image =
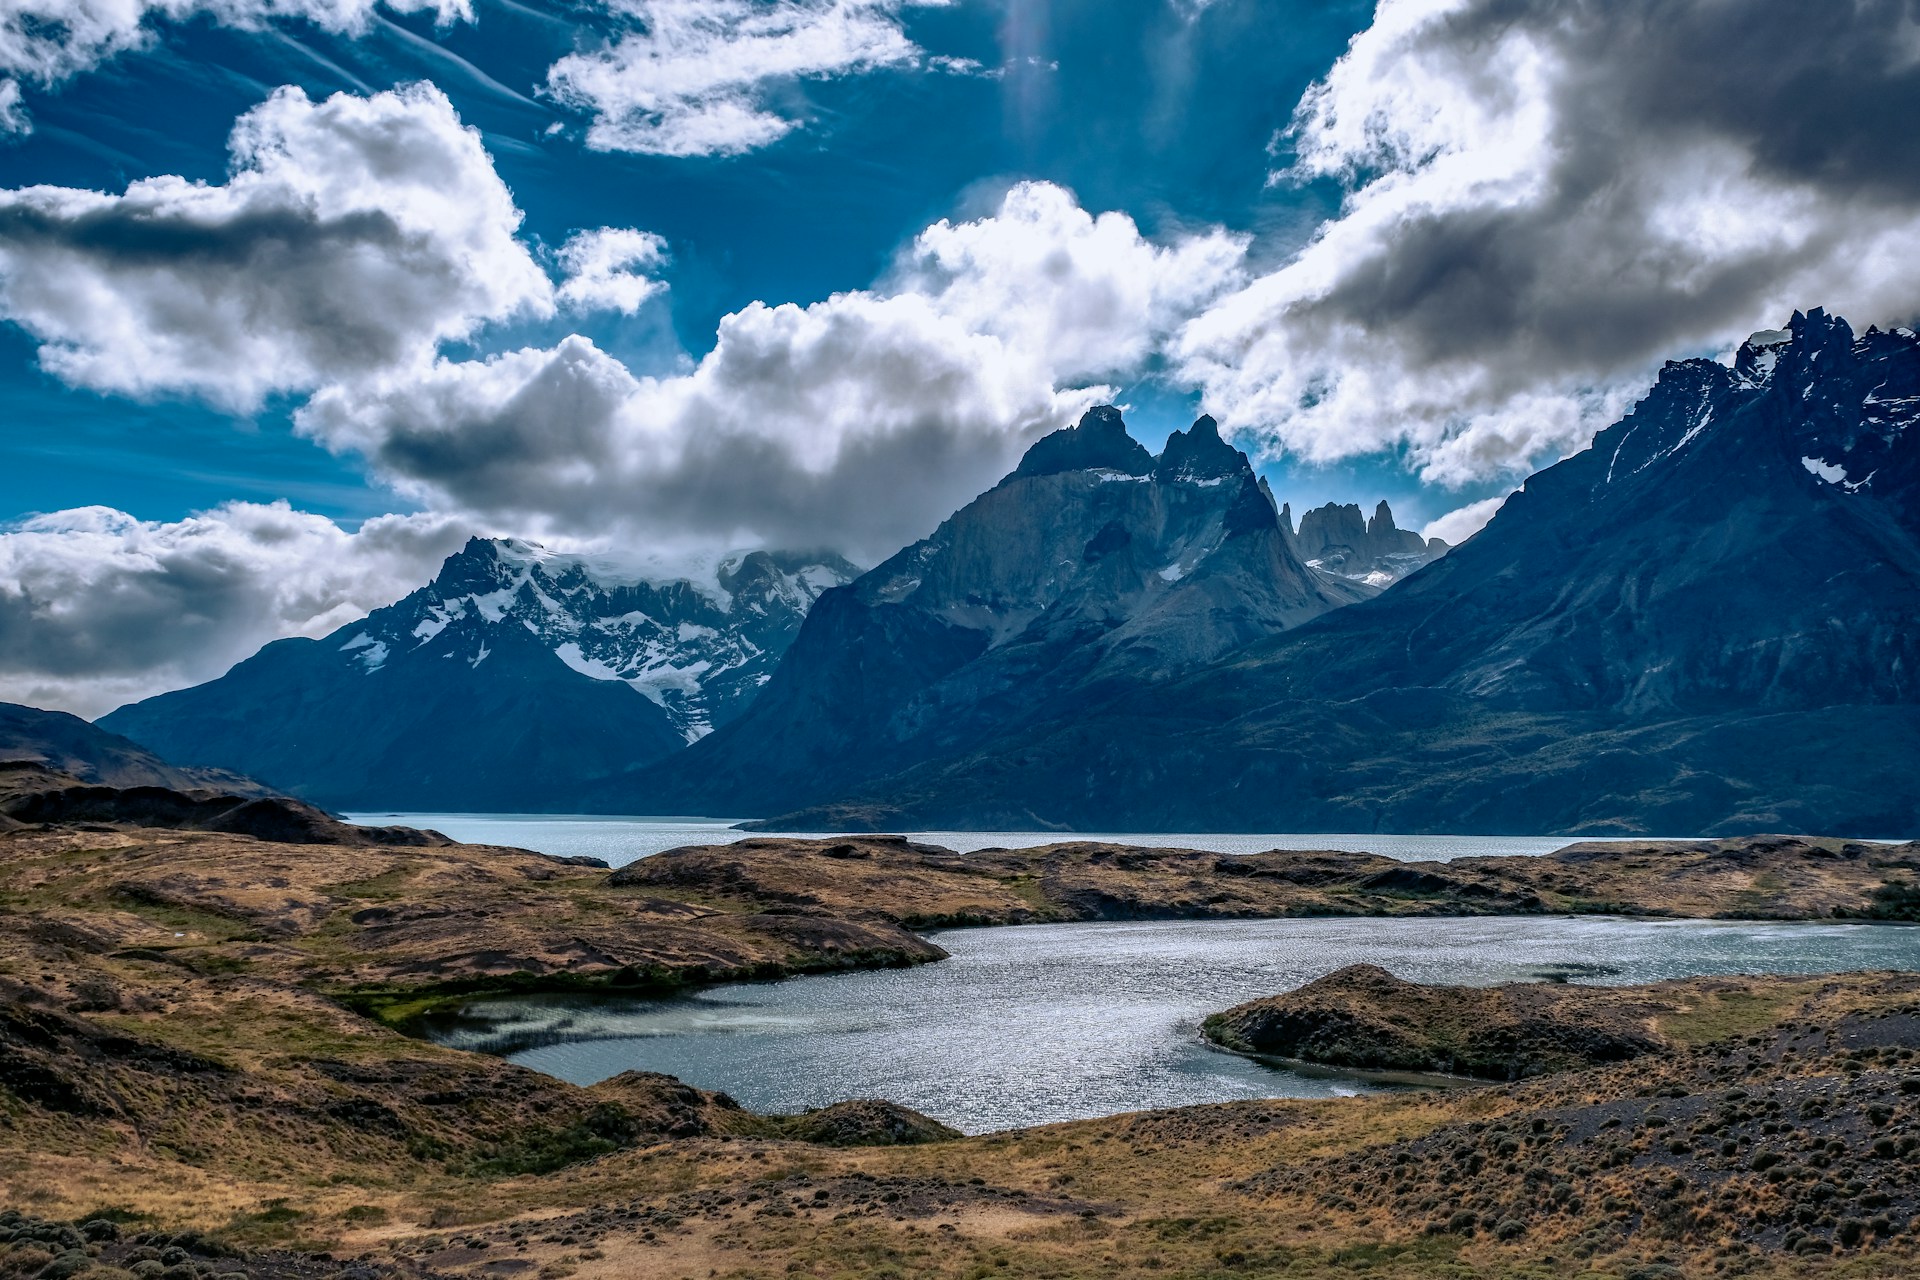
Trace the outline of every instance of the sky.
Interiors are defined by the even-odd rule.
[[[405,593],[476,532],[621,553],[645,573],[673,574],[737,547],[829,548],[873,564],[993,483],[1034,439],[1111,400],[1149,446],[1210,411],[1293,508],[1389,498],[1402,525],[1464,538],[1532,471],[1576,450],[1629,408],[1665,359],[1720,354],[1796,309],[1824,305],[1858,326],[1912,323],[1920,291],[1920,13],[1907,0],[1055,0],[0,0],[0,698],[98,715],[124,701],[211,678],[274,637],[323,633]]]

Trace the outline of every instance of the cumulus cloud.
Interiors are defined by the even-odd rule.
[[[316,104],[297,88],[282,88],[236,123],[230,142],[234,171],[226,185],[211,185],[169,176],[136,181],[119,195],[43,186],[0,192],[0,313],[39,338],[42,366],[73,385],[133,394],[187,390],[230,408],[251,408],[272,391],[299,390],[411,361],[425,362],[442,340],[467,336],[488,320],[553,312],[552,284],[517,235],[521,216],[474,130],[463,126],[439,89],[417,85],[364,98],[341,94]]]
[[[275,20],[304,20],[335,32],[356,32],[363,29],[379,3],[397,13],[433,12],[441,22],[472,18],[470,0],[10,0],[0,8],[0,71],[50,85],[129,50],[143,47],[153,39],[153,20],[183,21],[204,14],[220,24],[256,30]]]
[[[1452,546],[1458,546],[1477,533],[1491,520],[1510,495],[1501,495],[1465,505],[1443,515],[1426,525],[1420,533],[1427,538],[1438,537]]]
[[[1011,349],[1038,353],[1055,379],[1069,380],[1137,370],[1193,312],[1243,282],[1248,238],[1216,230],[1160,246],[1144,240],[1132,218],[1117,212],[1089,215],[1067,190],[1051,183],[1029,182],[1010,188],[992,217],[956,224],[944,219],[919,234],[884,287],[927,298],[940,312],[970,332],[993,334]]]
[[[905,7],[946,4],[941,0],[618,0],[613,11],[635,27],[603,48],[564,57],[549,70],[549,90],[561,101],[592,113],[587,142],[597,149],[684,157],[736,155],[764,147],[801,126],[793,111],[775,100],[778,90],[795,82],[918,64],[922,54],[901,29],[899,14]]]
[[[0,699],[56,707],[95,717],[124,702],[216,677],[269,641],[291,635],[319,636],[417,587],[468,535],[468,525],[439,515],[392,515],[369,520],[355,532],[281,504],[234,503],[176,522],[145,522],[109,508],[91,507],[37,516],[0,529]]]
[[[37,337],[42,367],[73,385],[127,394],[190,393],[235,410],[255,409],[269,393],[304,391],[430,360],[441,344],[510,317],[549,317],[557,307],[634,309],[666,287],[642,273],[664,261],[665,243],[642,231],[606,228],[577,234],[556,255],[568,276],[558,291],[519,234],[522,217],[475,129],[463,125],[440,89],[418,84],[366,97],[339,94],[315,104],[297,87],[283,87],[237,121],[229,141],[233,176],[219,186],[168,175],[134,182],[121,195],[47,186],[0,191],[0,314]]]
[[[607,309],[632,314],[649,299],[665,291],[665,283],[646,274],[665,265],[667,243],[655,234],[631,229],[604,228],[575,234],[556,254],[566,276],[556,296],[563,305],[580,310]]]
[[[721,320],[714,349],[683,376],[639,377],[583,337],[481,360],[439,362],[430,369],[323,391],[298,414],[299,428],[337,451],[361,454],[384,480],[429,504],[543,534],[603,535],[616,527],[643,536],[837,547],[856,557],[878,558],[920,535],[1002,475],[1024,444],[1113,392],[1096,379],[1135,367],[1186,310],[1239,283],[1244,242],[1218,234],[1155,245],[1124,215],[1090,216],[1058,187],[1026,183],[1009,191],[993,217],[935,225],[916,239],[883,285],[807,306],[754,304]]]
[[[1279,181],[1335,179],[1348,189],[1342,208],[1296,258],[1195,318],[1177,340],[1178,363],[1223,422],[1266,432],[1277,447],[1316,462],[1404,447],[1429,479],[1448,483],[1524,473],[1532,463],[1577,448],[1613,417],[1664,356],[1724,348],[1795,307],[1823,304],[1860,321],[1903,322],[1920,306],[1920,102],[1920,10],[1893,0],[1841,0],[1814,7],[1788,0],[1387,0],[1328,76],[1307,92],[1278,147],[1293,154]]]

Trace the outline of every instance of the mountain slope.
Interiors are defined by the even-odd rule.
[[[447,561],[433,583],[321,640],[291,639],[273,643],[217,680],[119,709],[99,722],[176,759],[243,770],[332,807],[553,811],[579,807],[583,786],[673,752],[738,713],[756,696],[820,588],[853,575],[844,561],[757,552],[720,566],[715,588],[620,581],[576,557],[550,555],[528,544],[477,539]]]
[[[215,770],[183,768],[173,765],[134,741],[97,727],[72,714],[0,702],[0,764],[29,764],[91,784],[115,787],[161,787],[183,790],[213,788],[248,796],[268,794],[267,790],[249,779]]]
[[[1018,815],[1084,828],[1516,832],[1641,831],[1686,834],[1787,829],[1902,836],[1920,825],[1920,341],[1907,331],[1854,336],[1844,322],[1816,310],[1747,343],[1731,368],[1701,359],[1668,365],[1647,398],[1585,451],[1533,477],[1480,534],[1372,601],[1327,616],[1188,677],[1143,686],[1085,716],[1002,735],[962,758],[923,764],[782,822],[990,826]]]
[[[849,585],[823,594],[763,696],[744,717],[657,769],[608,790],[608,806],[622,794],[667,796],[677,811],[758,812],[819,800],[915,762],[951,757],[1014,727],[1072,715],[1143,682],[1172,678],[1371,593],[1311,572],[1293,555],[1270,498],[1242,454],[1221,440],[1210,417],[1174,434],[1157,460],[1128,435],[1118,410],[1105,406],[1036,443],[1011,475],[919,541]]]

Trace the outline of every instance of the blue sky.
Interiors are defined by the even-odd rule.
[[[583,118],[537,91],[551,62],[609,30],[580,7],[481,1],[472,21],[437,25],[430,14],[382,14],[363,35],[336,34],[298,21],[259,31],[230,30],[206,18],[158,25],[155,43],[28,98],[34,132],[0,147],[0,186],[54,185],[115,191],[131,180],[167,173],[218,183],[227,175],[226,137],[235,119],[282,84],[299,84],[314,98],[428,79],[445,91],[466,123],[478,126],[534,237],[556,245],[574,230],[603,225],[641,226],[666,237],[673,257],[664,314],[605,318],[583,330],[637,368],[668,366],[676,353],[705,354],[721,316],[754,300],[808,303],[873,282],[912,235],[937,219],[985,212],[1012,181],[1038,177],[1072,189],[1087,209],[1129,212],[1149,237],[1210,224],[1258,233],[1269,254],[1301,241],[1338,201],[1332,184],[1268,186],[1269,144],[1308,84],[1328,68],[1371,15],[1370,3],[1192,5],[1151,0],[1116,3],[977,3],[904,11],[904,29],[923,50],[1007,69],[1002,79],[901,70],[791,86],[805,126],[766,149],[739,156],[686,158],[610,153],[582,145]],[[236,416],[178,396],[131,398],[72,389],[38,370],[32,340],[12,327],[0,330],[2,515],[104,503],[148,520],[170,520],[229,499],[280,499],[348,522],[412,505],[366,478],[363,468],[291,435],[284,405]],[[1432,500],[1393,458],[1323,467],[1265,466],[1279,493],[1296,505],[1393,498],[1407,523],[1430,519],[1466,500],[1453,491]],[[1144,378],[1125,386],[1135,429],[1152,447],[1196,413],[1193,391]]]
[[[1294,507],[1390,499],[1403,525],[1469,537],[1514,487],[1627,413],[1666,359],[1717,354],[1813,305],[1865,326],[1913,324],[1920,302],[1920,12],[1881,0],[1346,0],[221,0],[12,0],[0,26],[0,698],[99,714],[123,701],[208,679],[277,636],[322,634],[418,586],[468,535],[514,535],[625,558],[653,577],[699,571],[731,548],[829,548],[876,563],[997,480],[1032,440],[1112,398],[1150,447],[1205,409]]]

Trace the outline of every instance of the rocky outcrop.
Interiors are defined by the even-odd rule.
[[[1353,964],[1285,994],[1249,1002],[1206,1018],[1202,1031],[1217,1044],[1245,1052],[1289,1058],[1322,1065],[1384,1071],[1444,1073],[1505,1081],[1624,1060],[1671,1047],[1654,1028],[1655,1020],[1690,1003],[1701,983],[1668,983],[1638,988],[1606,988],[1544,983],[1515,983],[1485,988],[1431,986],[1402,981],[1378,966]]]
[[[781,1136],[825,1146],[845,1147],[907,1146],[955,1140],[962,1136],[959,1131],[899,1104],[877,1099],[855,1099],[789,1116],[774,1118],[774,1127]]]
[[[440,833],[396,826],[355,826],[310,805],[286,797],[239,795],[208,789],[185,791],[159,786],[114,787],[91,784],[32,765],[0,764],[0,815],[17,825],[153,828],[241,835],[278,843],[359,846],[432,846],[452,843]]]
[[[631,863],[607,879],[608,886],[731,904],[741,909],[793,911],[793,918],[883,921],[912,928],[1083,920],[1246,918],[1342,915],[1511,915],[1597,913],[1665,917],[1778,919],[1897,918],[1910,888],[1920,887],[1920,843],[1890,846],[1803,837],[1762,837],[1717,841],[1578,844],[1546,857],[1461,858],[1447,863],[1409,863],[1368,853],[1279,851],[1237,856],[1084,842],[962,855],[895,835],[812,840],[766,837],[731,844],[683,847]]]

